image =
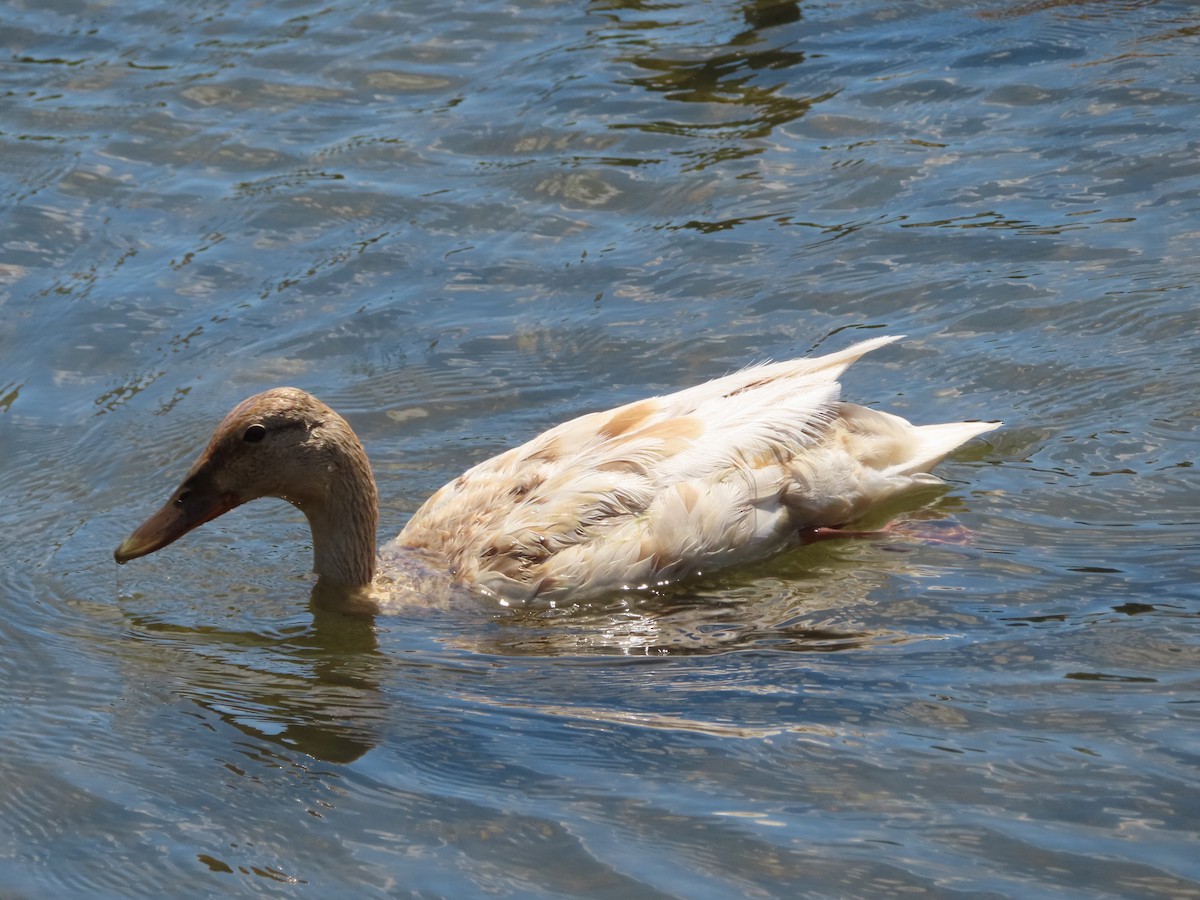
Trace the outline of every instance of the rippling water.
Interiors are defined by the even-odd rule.
[[[0,31],[0,516],[7,554],[0,576],[0,895],[16,896],[272,894],[362,896],[1200,896],[1200,698],[1197,283],[1200,279],[1200,12],[1189,2],[540,2],[12,3]],[[847,374],[846,395],[922,421],[1004,418],[1007,426],[942,467],[950,492],[895,511],[917,537],[822,545],[667,596],[542,613],[419,611],[369,622],[310,609],[306,526],[286,504],[242,508],[163,552],[117,571],[111,548],[169,493],[220,415],[249,392],[284,382],[306,387],[346,414],[366,442],[382,488],[386,539],[431,491],[472,463],[572,415],[884,331],[910,335]]]

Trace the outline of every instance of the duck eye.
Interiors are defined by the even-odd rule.
[[[248,443],[257,443],[263,440],[266,434],[266,429],[264,425],[256,423],[249,426],[243,434],[243,440]]]

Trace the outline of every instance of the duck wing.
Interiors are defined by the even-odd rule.
[[[626,587],[670,581],[703,570],[759,558],[795,542],[800,528],[846,523],[871,504],[915,483],[917,472],[932,465],[968,436],[996,426],[973,424],[925,441],[911,436],[920,430],[897,417],[838,402],[838,377],[856,358],[897,338],[884,336],[824,357],[763,364],[666,396],[647,399],[565,422],[521,446],[479,464],[434,494],[414,515],[395,543],[443,556],[455,577],[513,603],[581,599]]]

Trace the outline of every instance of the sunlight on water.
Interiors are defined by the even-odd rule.
[[[755,897],[926,895],[1195,897],[1199,892],[1196,724],[1200,714],[1197,545],[1197,216],[1200,205],[1196,10],[1186,2],[847,2],[308,4],[11,3],[6,10],[0,136],[0,496],[8,563],[0,573],[1,895],[8,896],[254,895]],[[367,620],[310,608],[309,537],[302,516],[283,502],[245,506],[160,553],[115,571],[111,550],[175,485],[228,407],[263,387],[295,383],[344,413],[365,441],[381,488],[382,542],[436,489],[468,467],[569,417],[695,383],[763,359],[830,351],[881,332],[909,335],[846,373],[845,397],[923,422],[1004,419],[1006,428],[965,447],[939,469],[950,489],[889,511],[901,527],[885,541],[831,542],[665,592],[637,591],[585,606],[525,612],[462,604]]]

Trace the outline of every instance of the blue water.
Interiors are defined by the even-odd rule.
[[[1188,2],[533,3],[7,2],[0,34],[0,496],[0,896],[691,897],[1200,897],[1200,575],[1198,571],[1200,384],[1200,11]],[[467,467],[566,418],[723,374],[757,360],[831,350],[882,332],[909,335],[847,373],[845,396],[925,422],[1003,418],[1005,428],[967,446],[940,469],[951,490],[893,511],[905,528],[887,542],[829,542],[671,594],[540,613],[458,608],[362,620],[309,608],[307,527],[291,506],[267,501],[239,509],[162,552],[117,570],[112,548],[170,493],[224,412],[249,393],[286,382],[308,389],[349,417],[371,454],[383,497],[381,542],[433,491]]]

